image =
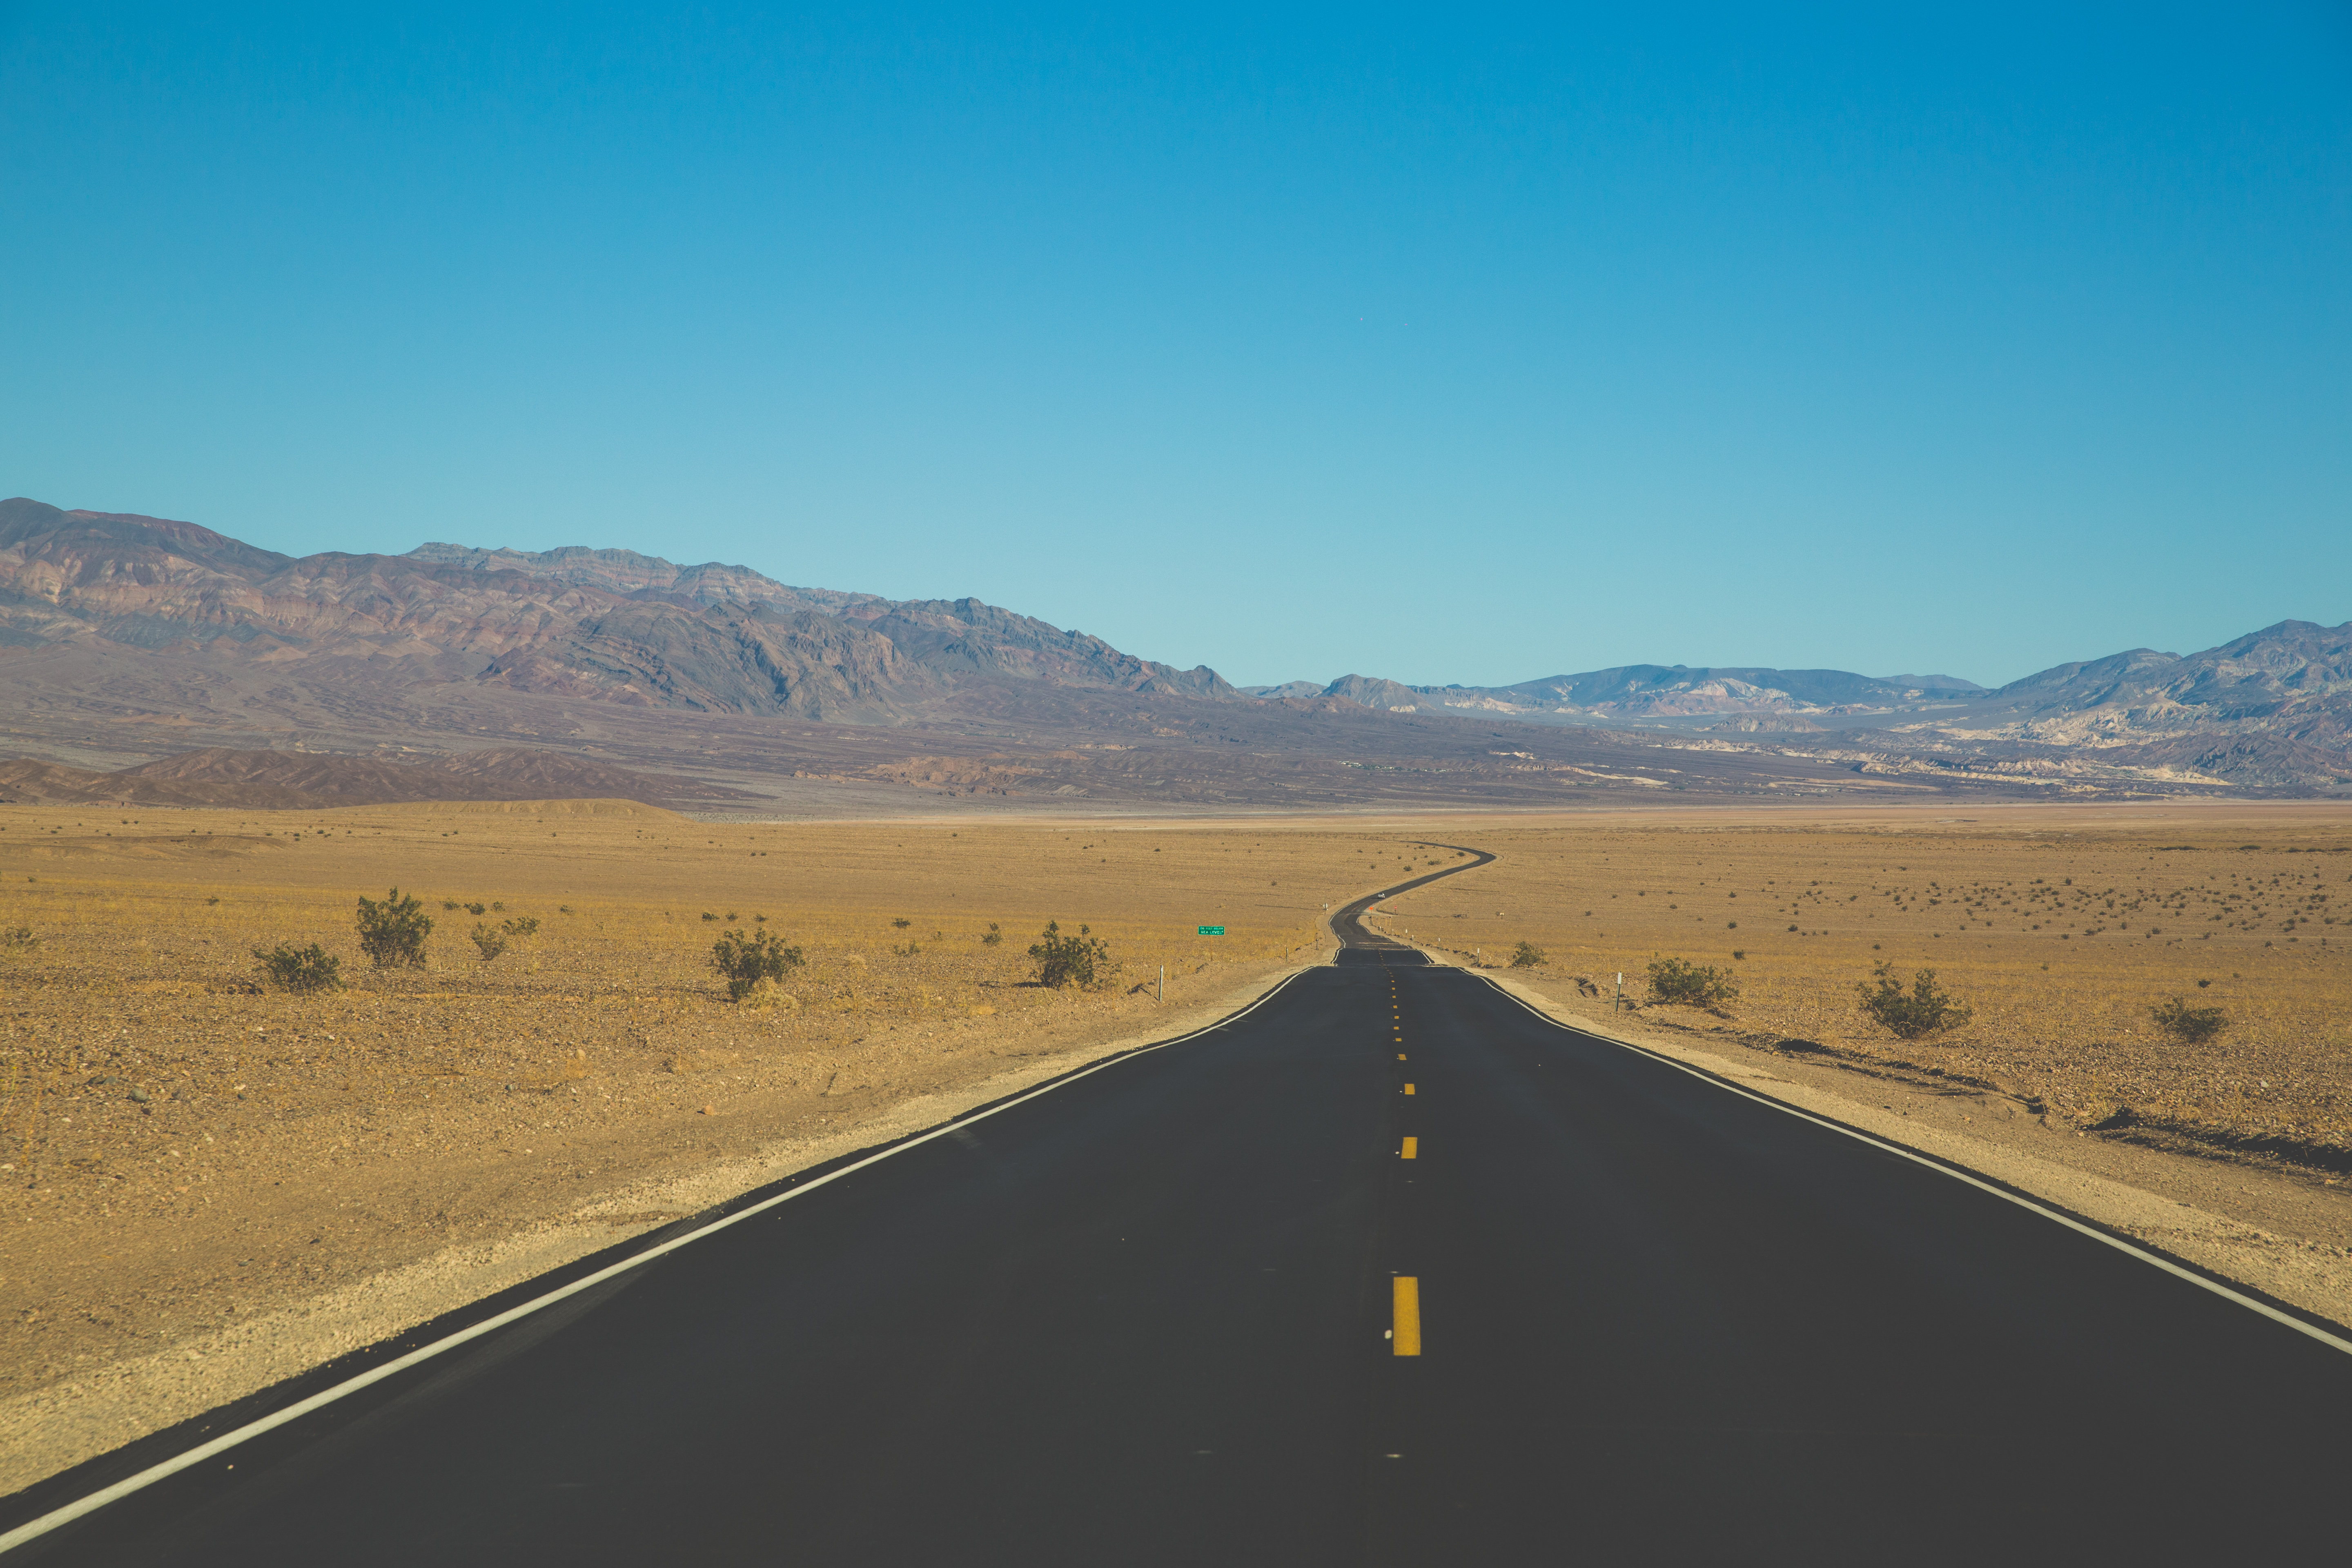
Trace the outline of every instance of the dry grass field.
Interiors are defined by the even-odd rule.
[[[2071,1125],[2160,1146],[2273,1161],[2332,1174],[2352,1171],[2352,812],[2341,805],[2166,805],[1983,808],[1966,819],[1918,811],[1626,814],[1486,826],[1471,840],[1502,857],[1492,868],[1397,899],[1385,926],[1397,934],[1500,967],[1524,941],[1544,951],[1538,981],[1584,977],[1644,1003],[1650,963],[1668,956],[1729,972],[1739,992],[1716,1016],[1689,1006],[1644,1008],[1643,1016],[1873,1063],[1993,1084]],[[1906,1042],[1863,1016],[1856,991],[1883,962],[1907,988],[1922,967],[1974,1015],[1963,1026]],[[2223,1012],[2226,1026],[2201,1045],[2168,1037],[2150,1012],[2172,997]]]

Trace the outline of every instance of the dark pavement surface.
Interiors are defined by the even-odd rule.
[[[1369,945],[1306,974],[1236,1025],[1117,1064],[772,1208],[112,1504],[10,1554],[24,1563],[1286,1563],[2078,1560],[2217,1554],[2338,1563],[2352,1547],[2345,1486],[2352,1356],[1988,1193],[1622,1047],[1550,1026],[1476,977]],[[1392,1279],[1419,1280],[1423,1353],[1391,1354]],[[42,1508],[123,1473],[119,1459],[42,1488]]]

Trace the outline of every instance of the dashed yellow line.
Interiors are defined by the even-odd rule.
[[[1402,1092],[1408,1096],[1415,1095],[1415,1086],[1409,1082],[1403,1085]]]
[[[1413,1136],[1405,1136],[1402,1140],[1401,1158],[1407,1160],[1417,1160],[1417,1138]]]
[[[1396,1277],[1392,1281],[1392,1354],[1399,1356],[1417,1356],[1423,1353],[1418,1279],[1412,1277]]]

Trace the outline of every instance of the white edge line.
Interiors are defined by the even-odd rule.
[[[644,1251],[373,1368],[42,1515],[0,1536],[1,1553],[364,1388],[640,1266],[877,1163],[1144,1054],[1182,1044],[1223,1027],[1261,1007],[1306,971],[1289,974],[1246,1006],[1188,1034],[1123,1051],[985,1109],[959,1117]]]
[[[2168,1258],[1950,1164],[1724,1080],[1701,1069],[1645,1047],[1609,1037],[1557,1019],[1496,984],[1490,976],[1476,977],[1547,1024],[1644,1056],[1717,1088],[1889,1152],[2013,1204],[2041,1216],[2088,1237],[2350,1355],[2352,1341],[2305,1321],[2269,1304],[2185,1268]]]

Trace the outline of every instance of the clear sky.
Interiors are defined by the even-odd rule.
[[[2352,619],[2352,9],[2341,5],[1527,8],[1172,8],[1159,20],[1072,10],[805,12],[632,6],[119,6],[0,1],[0,494],[189,519],[284,552],[588,543],[744,563],[789,582],[912,596],[975,595],[1246,683],[1359,673],[1484,684],[1637,661],[1950,672],[1990,683],[2137,645],[2189,652],[2284,618]]]

